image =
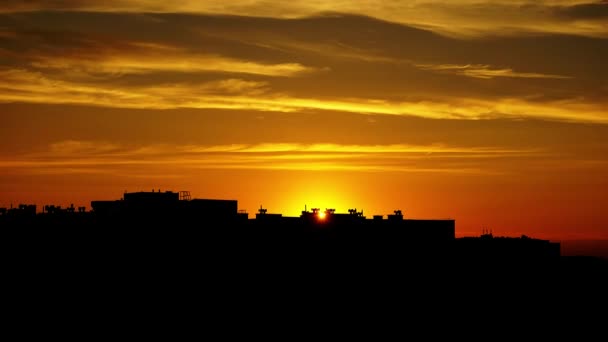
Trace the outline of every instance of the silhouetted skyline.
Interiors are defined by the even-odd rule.
[[[120,193],[154,189],[187,189],[200,198],[238,199],[240,208],[254,213],[260,205],[284,216],[298,216],[304,205],[343,212],[355,207],[369,216],[401,210],[409,217],[458,218],[457,236],[476,236],[486,227],[503,236],[529,236],[556,241],[585,240],[608,241],[608,176],[608,63],[608,34],[605,23],[606,1],[527,0],[403,1],[394,0],[289,2],[273,0],[146,2],[131,0],[3,1],[0,9],[0,208],[28,204],[88,207],[90,199],[109,199]]]
[[[238,209],[238,200],[196,198],[186,191],[143,191],[123,194],[120,199],[91,201],[92,211],[74,207],[45,206],[43,212],[36,213],[36,208],[28,204],[0,212],[0,235],[8,247],[4,250],[11,260],[9,273],[12,279],[30,279],[31,274],[58,274],[65,279],[82,279],[83,275],[92,274],[96,284],[100,281],[119,282],[121,290],[125,281],[133,281],[146,289],[145,283],[154,279],[153,284],[177,283],[181,293],[192,281],[181,281],[184,276],[208,285],[203,288],[236,289],[242,294],[255,288],[255,297],[294,291],[333,293],[358,289],[357,300],[369,295],[376,299],[379,294],[390,297],[413,289],[417,296],[433,286],[448,287],[432,298],[471,300],[466,294],[478,286],[498,286],[512,293],[533,294],[535,300],[546,291],[558,291],[561,301],[571,297],[579,301],[582,296],[599,299],[605,289],[608,260],[587,256],[561,256],[560,243],[527,236],[499,237],[486,230],[481,236],[456,238],[456,219],[417,220],[408,218],[398,209],[389,215],[374,215],[370,218],[353,207],[343,214],[332,209],[306,208],[296,217],[284,216],[261,207],[253,218]]]
[[[346,213],[341,213],[332,208],[305,208],[297,218],[270,212],[261,206],[251,220],[248,213],[238,209],[238,200],[193,198],[189,191],[159,191],[125,193],[122,198],[113,200],[92,200],[90,212],[84,207],[45,205],[39,213],[35,205],[21,204],[14,208],[0,208],[0,229],[46,231],[55,234],[66,230],[89,235],[99,230],[111,232],[117,238],[154,231],[178,236],[184,232],[200,237],[200,242],[231,245],[237,242],[249,250],[252,246],[266,246],[262,249],[287,248],[292,245],[315,250],[322,247],[332,254],[346,252],[354,257],[366,250],[365,254],[380,254],[392,250],[393,258],[439,258],[444,263],[456,257],[475,262],[493,260],[500,261],[533,263],[539,260],[553,260],[560,257],[560,243],[526,237],[496,237],[487,229],[478,237],[456,238],[456,224],[454,219],[414,219],[406,217],[400,209],[388,215],[377,215],[367,218],[362,211],[352,208]]]

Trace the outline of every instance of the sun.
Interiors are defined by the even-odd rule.
[[[326,214],[325,212],[321,212],[321,210],[318,214],[318,218],[321,220],[324,220],[326,218]]]

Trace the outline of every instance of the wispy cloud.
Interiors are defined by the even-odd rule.
[[[52,10],[71,11],[132,12],[175,13],[207,13],[286,18],[293,18],[313,15],[325,12],[351,13],[371,16],[390,21],[429,28],[442,33],[473,36],[488,34],[514,34],[531,32],[561,33],[608,37],[605,21],[608,3],[602,1],[578,0],[463,0],[455,2],[440,2],[433,0],[404,1],[398,0],[342,0],[332,1],[316,0],[289,2],[277,0],[236,0],[228,2],[202,1],[159,2],[132,0],[118,0],[90,1],[86,0],[36,1],[5,0],[1,12]]]
[[[438,172],[469,173],[496,173],[500,171],[486,168],[477,161],[486,159],[527,157],[531,155],[537,155],[542,151],[483,147],[453,147],[440,144],[422,146],[397,144],[387,145],[352,145],[330,144],[273,143],[224,145],[125,145],[103,142],[67,140],[51,144],[47,150],[20,156],[13,159],[0,161],[0,168],[19,169],[26,173],[51,172],[62,173],[93,173],[98,169],[102,172],[115,172],[134,170],[142,172],[149,168],[192,169],[202,168],[217,169],[275,169],[316,171],[321,170],[340,170],[385,172]]]
[[[410,115],[428,118],[475,119],[493,117],[524,117],[606,123],[605,51],[602,40],[577,37],[498,37],[470,40],[446,38],[429,32],[363,17],[341,15],[294,20],[209,15],[112,13],[45,12],[1,16],[7,20],[0,31],[11,33],[1,36],[0,102],[20,102],[58,104],[82,104],[107,107],[160,109],[177,108],[215,108],[286,112],[321,110],[374,114]],[[79,22],[79,32],[74,32],[72,22]]]
[[[534,78],[557,79],[568,79],[573,77],[558,75],[527,72],[517,72],[510,68],[493,68],[489,65],[471,64],[462,65],[450,64],[415,64],[415,66],[423,70],[429,70],[443,73],[447,73],[461,75],[469,77],[485,79],[490,79],[498,77],[523,78]]]
[[[47,150],[33,155],[40,157],[94,157],[102,155],[126,157],[134,157],[140,155],[165,155],[232,154],[245,156],[249,154],[267,155],[274,154],[306,153],[329,154],[405,154],[422,155],[427,156],[431,154],[484,155],[491,155],[527,153],[539,153],[535,150],[510,149],[491,147],[458,147],[442,144],[420,145],[394,144],[357,145],[351,144],[319,143],[314,144],[292,143],[231,144],[225,145],[174,145],[160,144],[139,146],[135,145],[124,145],[106,142],[92,141],[66,140],[51,144]]]
[[[538,118],[558,120],[607,123],[608,119],[603,105],[582,102],[578,99],[547,102],[532,102],[521,99],[506,98],[494,100],[467,98],[438,97],[423,101],[409,102],[390,101],[382,99],[348,98],[327,99],[323,98],[302,98],[279,93],[274,93],[269,90],[266,83],[236,79],[231,79],[201,83],[179,83],[163,85],[132,87],[99,84],[93,85],[52,79],[41,73],[18,69],[0,70],[0,102],[17,102],[59,104],[83,104],[109,107],[158,109],[185,108],[246,109],[263,111],[292,112],[311,110],[322,110],[369,114],[398,115],[415,116],[438,119],[478,119],[508,117],[513,118]]]
[[[103,55],[82,54],[71,56],[42,56],[34,57],[31,66],[40,69],[53,69],[57,71],[72,73],[76,72],[93,75],[109,75],[142,74],[165,71],[186,73],[199,72],[215,72],[260,75],[278,77],[292,77],[318,71],[318,69],[295,63],[265,64],[258,62],[209,54],[205,55],[191,53],[175,48],[164,47],[146,46],[145,53],[131,53],[106,51]]]

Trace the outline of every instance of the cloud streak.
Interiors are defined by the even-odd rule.
[[[0,28],[2,45],[0,52],[0,102],[75,104],[120,108],[168,109],[177,108],[196,108],[292,112],[318,110],[373,114],[408,115],[438,119],[449,118],[474,119],[499,117],[536,118],[590,122],[606,122],[605,101],[607,94],[605,61],[608,56],[605,40],[568,36],[496,37],[467,40],[448,38],[423,30],[392,24],[367,17],[339,15],[292,20],[212,15],[54,12],[1,15],[5,24]]]
[[[504,158],[524,158],[533,155],[538,155],[541,151],[483,147],[453,147],[439,144],[418,146],[398,144],[386,145],[352,145],[328,144],[272,143],[225,145],[120,145],[115,143],[67,140],[51,144],[46,151],[31,153],[8,160],[0,160],[0,170],[18,169],[26,173],[93,173],[97,170],[102,173],[134,170],[139,173],[144,170],[165,168],[187,170],[201,169],[290,170],[320,171],[405,172],[493,173],[500,171],[485,168],[480,160],[494,160]]]
[[[174,3],[147,2],[136,0],[87,1],[83,0],[57,1],[30,1],[8,0],[3,3],[3,12],[42,11],[46,10],[110,12],[187,13],[205,13],[239,15],[261,17],[296,18],[325,13],[348,13],[373,16],[384,20],[427,28],[443,33],[470,36],[502,34],[523,34],[531,32],[558,33],[608,37],[605,23],[608,4],[604,1],[548,0],[539,1],[521,0],[467,0],[455,2],[440,2],[433,0],[402,1],[398,0],[341,0],[333,1],[313,0],[302,2],[288,2],[276,0],[237,0],[224,3],[201,1],[182,1]]]
[[[415,66],[423,70],[429,70],[444,73],[448,73],[466,76],[469,77],[485,79],[490,79],[498,77],[523,78],[555,79],[568,79],[573,77],[568,76],[547,74],[526,72],[516,72],[509,68],[503,69],[493,68],[488,65],[473,65],[469,64],[465,65],[443,64],[415,64]]]
[[[557,120],[607,123],[608,118],[602,105],[587,104],[576,101],[531,102],[524,99],[506,99],[493,100],[453,98],[445,97],[431,101],[402,102],[364,98],[340,98],[336,99],[304,98],[269,92],[266,88],[266,83],[235,79],[228,79],[197,84],[183,83],[136,87],[108,85],[95,85],[57,80],[47,77],[41,73],[12,69],[0,71],[0,102],[22,102],[56,104],[84,104],[108,107],[157,109],[190,108],[242,109],[277,112],[296,112],[310,110],[341,111],[353,113],[414,116],[437,119],[481,119],[506,117],[513,118],[523,118],[530,117]]]
[[[62,72],[78,72],[91,75],[107,75],[142,74],[165,71],[186,73],[199,72],[215,72],[258,75],[278,77],[293,77],[317,71],[315,68],[307,67],[297,63],[264,64],[258,62],[209,54],[203,55],[193,53],[170,47],[146,46],[145,51],[131,53],[103,51],[104,55],[90,51],[76,56],[38,56],[31,62],[31,66],[40,69],[51,69]]]

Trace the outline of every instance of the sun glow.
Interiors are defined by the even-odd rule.
[[[320,220],[324,220],[326,217],[326,213],[322,211],[318,212],[318,217]]]

